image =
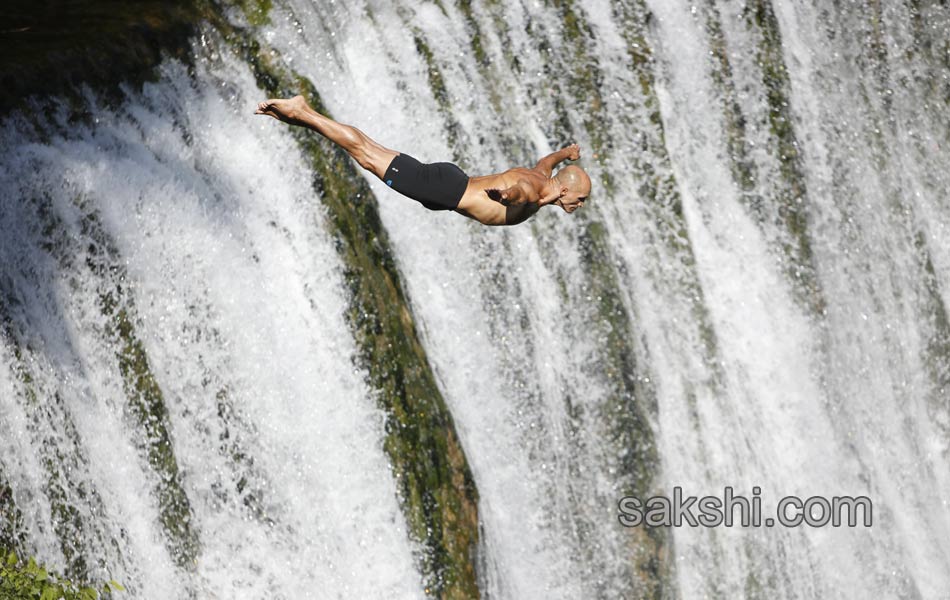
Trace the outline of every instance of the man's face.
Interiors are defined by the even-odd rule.
[[[571,213],[583,206],[587,198],[587,194],[576,192],[571,192],[569,191],[557,201],[558,205],[567,212]]]

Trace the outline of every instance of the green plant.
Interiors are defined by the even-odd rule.
[[[31,557],[25,563],[12,550],[0,564],[0,597],[6,600],[94,600],[102,598],[110,598],[115,591],[124,591],[124,587],[114,581],[105,582],[99,590],[90,586],[81,586],[48,571]]]

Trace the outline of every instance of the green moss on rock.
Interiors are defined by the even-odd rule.
[[[81,85],[90,85],[114,99],[123,97],[118,83],[134,84],[154,79],[154,69],[166,55],[189,61],[191,40],[196,22],[201,16],[202,2],[165,2],[161,0],[73,0],[69,2],[50,0],[5,0],[0,31],[0,115],[23,106],[23,98],[35,94],[38,99],[54,94],[80,99]]]
[[[931,389],[930,397],[933,410],[943,413],[943,418],[936,421],[945,425],[950,414],[950,404],[947,400],[950,395],[950,312],[943,300],[930,251],[923,234],[918,232],[915,238],[915,247],[922,263],[925,292],[922,298],[923,306],[922,320],[926,327],[925,332],[926,338],[923,361],[931,381]],[[944,430],[950,435],[950,427]]]
[[[445,123],[444,129],[446,132],[448,145],[453,150],[453,160],[458,163],[464,168],[464,153],[461,149],[461,126],[455,118],[452,111],[452,102],[447,90],[443,76],[432,52],[418,28],[413,28],[415,45],[418,52],[426,64],[429,87],[433,94]]]
[[[0,460],[0,557],[5,556],[1,551],[22,550],[25,539],[22,513],[17,505],[13,490],[6,472],[6,467]],[[12,326],[6,308],[6,303],[2,289],[0,289],[0,344],[12,348],[16,348],[16,343],[11,333]]]
[[[22,549],[25,538],[23,526],[23,516],[15,500],[13,490],[4,471],[3,463],[0,463],[0,549]]]
[[[380,220],[376,201],[368,185],[344,151],[318,135],[296,127],[291,130],[313,171],[312,187],[328,211],[328,225],[341,258],[350,301],[347,315],[359,348],[359,362],[387,415],[384,446],[392,462],[401,501],[413,537],[422,543],[424,551],[417,557],[425,578],[427,595],[446,598],[474,598],[479,596],[475,572],[475,555],[478,537],[477,492],[449,412],[439,390],[418,335],[385,229]],[[301,92],[316,110],[328,114],[316,89],[309,80],[285,66],[274,49],[266,48],[247,30],[230,27],[223,31],[229,44],[251,66],[259,86],[270,96],[290,96]]]
[[[95,210],[78,197],[77,206],[82,214],[80,234],[88,240],[86,266],[102,280],[99,296],[100,311],[108,319],[104,332],[114,345],[116,358],[127,402],[126,408],[137,430],[144,434],[135,440],[153,474],[154,491],[158,502],[159,516],[168,550],[177,567],[188,570],[193,569],[200,551],[199,535],[193,524],[193,513],[183,485],[183,480],[174,451],[169,415],[162,391],[151,369],[146,351],[136,331],[135,318],[136,309],[131,291],[123,283],[126,278],[117,250],[103,227]]]
[[[773,8],[768,0],[753,0],[744,6],[743,13],[747,26],[758,33],[756,62],[761,70],[761,79],[766,93],[767,119],[770,135],[768,148],[778,167],[779,180],[771,182],[770,193],[766,196],[756,196],[753,200],[753,210],[757,210],[760,220],[769,220],[778,224],[787,234],[779,241],[782,256],[790,258],[784,262],[786,274],[798,301],[815,315],[823,315],[826,304],[819,283],[814,262],[811,235],[808,228],[808,210],[805,168],[799,147],[789,100],[791,91],[788,72],[783,58],[781,33]],[[721,48],[717,57],[720,68],[715,79],[725,91],[727,123],[733,130],[726,135],[738,140],[731,145],[741,150],[740,135],[744,140],[743,118],[734,99],[734,90],[730,95],[731,77],[717,14],[711,11],[711,32],[719,35],[713,46]],[[749,165],[747,154],[736,154],[740,163],[733,168],[741,183],[743,176],[754,176],[753,172],[744,173],[743,169]]]
[[[247,19],[249,24],[253,26],[260,26],[270,23],[270,12],[273,7],[273,0],[234,0],[234,4],[240,8]]]
[[[27,427],[38,449],[38,461],[42,468],[42,490],[49,502],[50,518],[64,561],[64,571],[70,578],[87,579],[92,566],[87,561],[89,546],[115,547],[115,541],[88,518],[88,514],[104,514],[104,505],[97,491],[80,475],[88,471],[88,462],[79,433],[58,390],[54,390],[48,398],[40,398],[32,370],[37,360],[31,349],[22,345],[7,308],[8,298],[0,298],[0,334],[12,350],[12,373],[19,388],[16,393],[28,420]],[[0,514],[3,520],[0,524],[0,545],[12,550],[24,550],[26,542],[26,533],[23,527],[22,512],[16,505],[9,483],[0,471]],[[102,566],[103,562],[100,558],[96,566]]]
[[[490,61],[489,57],[482,43],[482,33],[475,17],[472,5],[472,0],[459,0],[457,4],[465,19],[467,26],[471,30],[470,37],[470,41],[472,52],[478,64],[482,67],[487,67]]]
[[[597,358],[591,367],[605,384],[608,394],[599,405],[597,419],[606,429],[606,435],[616,453],[613,458],[624,493],[646,498],[654,493],[659,467],[658,452],[651,422],[656,418],[657,399],[647,367],[637,361],[639,348],[635,327],[625,303],[617,259],[612,254],[606,228],[598,218],[597,198],[614,198],[619,192],[606,167],[614,152],[611,120],[602,91],[605,77],[596,56],[591,54],[589,40],[596,35],[584,17],[581,6],[571,0],[550,0],[551,7],[560,15],[564,47],[540,49],[555,54],[554,62],[559,66],[558,76],[550,79],[559,89],[555,96],[554,139],[574,139],[574,124],[561,98],[577,100],[584,117],[582,125],[590,141],[589,151],[603,167],[602,187],[593,194],[592,212],[577,214],[583,264],[588,266],[580,274],[585,295],[595,299],[590,320],[598,340]],[[670,538],[660,529],[638,528],[630,530],[630,584],[638,597],[659,598],[668,592],[672,565],[669,561]],[[662,133],[653,88],[652,54],[643,32],[647,13],[643,6],[615,7],[615,16],[624,24],[621,29],[630,49],[631,63],[644,91],[643,103],[656,122],[632,125]],[[636,171],[647,185],[645,197],[651,205],[661,209],[657,215],[674,233],[668,241],[682,253],[690,251],[676,187],[664,187],[665,182],[655,175],[652,163],[632,157]],[[662,138],[647,149],[656,151],[658,162],[666,161]]]
[[[596,300],[594,325],[600,338],[598,360],[591,368],[609,383],[609,394],[600,403],[600,420],[607,424],[609,439],[613,447],[622,449],[616,465],[625,480],[623,495],[647,498],[655,493],[656,478],[659,468],[659,458],[651,422],[657,415],[657,396],[650,377],[638,363],[634,346],[635,332],[623,301],[605,229],[600,222],[589,222],[582,235],[583,261],[589,268],[587,293]],[[633,552],[635,570],[638,580],[637,592],[640,598],[661,598],[667,581],[667,545],[671,542],[663,528],[637,528],[629,531],[635,540]]]

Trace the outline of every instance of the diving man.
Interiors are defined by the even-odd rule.
[[[557,205],[569,213],[583,206],[591,190],[591,180],[584,170],[575,165],[566,166],[552,176],[553,168],[565,160],[578,160],[580,147],[573,144],[543,158],[532,168],[514,168],[493,175],[469,177],[456,165],[444,162],[424,164],[408,155],[385,148],[355,127],[339,123],[320,114],[309,106],[303,97],[299,95],[289,99],[270,99],[259,104],[255,113],[270,116],[287,123],[312,129],[341,147],[365,169],[371,172],[395,190],[433,210],[453,210],[487,225],[515,225],[528,219],[544,206]]]

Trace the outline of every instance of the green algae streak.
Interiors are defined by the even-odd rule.
[[[426,592],[431,596],[449,598],[478,598],[475,569],[478,538],[477,491],[451,417],[420,341],[387,235],[380,220],[377,202],[370,188],[344,151],[316,134],[296,127],[292,133],[312,166],[314,191],[328,210],[328,225],[345,268],[345,281],[351,299],[347,316],[358,345],[360,364],[387,415],[385,448],[393,465],[401,502],[412,534],[424,547],[418,559],[426,581]],[[272,48],[264,48],[248,30],[230,26],[221,28],[229,45],[251,66],[259,86],[270,96],[284,97],[301,93],[321,114],[328,114],[313,83],[287,67]]]

